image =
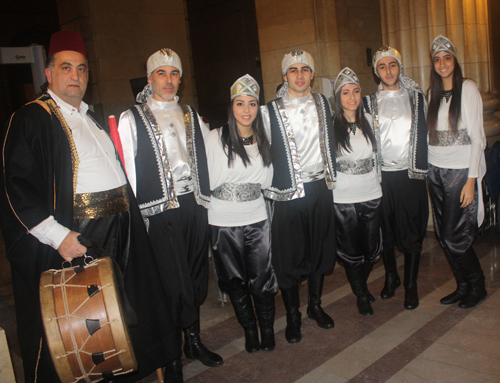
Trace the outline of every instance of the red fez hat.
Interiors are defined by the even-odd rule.
[[[75,51],[82,54],[83,56],[87,57],[87,56],[82,35],[76,32],[72,31],[61,31],[54,33],[51,37],[50,46],[49,50],[48,57],[52,56],[52,55],[62,51]]]

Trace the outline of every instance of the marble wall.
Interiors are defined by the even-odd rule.
[[[282,82],[281,71],[281,63],[283,55],[295,48],[301,48],[309,52],[315,60],[315,78],[313,89],[320,92],[327,92],[322,83],[322,79],[334,80],[341,69],[346,66],[351,67],[360,77],[364,92],[371,92],[377,88],[371,69],[367,64],[366,48],[371,48],[374,52],[381,44],[380,11],[378,1],[362,0],[357,1],[341,0],[276,0],[271,2],[266,0],[255,0],[256,7],[265,97],[266,101],[274,99],[276,86]]]
[[[80,32],[84,37],[90,65],[90,82],[85,101],[95,106],[97,113],[101,113],[105,121],[110,114],[118,115],[135,103],[129,80],[146,75],[145,65],[148,57],[156,51],[164,47],[172,48],[180,55],[183,65],[183,77],[179,94],[185,103],[196,105],[195,90],[190,61],[190,48],[184,0],[63,0],[58,2],[58,10],[61,28]]]

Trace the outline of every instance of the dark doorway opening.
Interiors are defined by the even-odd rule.
[[[230,87],[235,80],[247,73],[253,76],[262,86],[262,76],[260,64],[260,53],[258,39],[258,33],[254,0],[186,0],[188,16],[194,75],[200,115],[209,120],[211,129],[218,127],[227,122],[227,110],[230,99]],[[261,89],[261,99],[263,102],[263,93]]]

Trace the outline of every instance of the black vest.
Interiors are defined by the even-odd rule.
[[[168,153],[162,153],[161,149],[166,147],[160,141],[164,140],[163,134],[147,104],[140,104],[130,109],[134,116],[137,128],[137,144],[138,152],[135,158],[136,172],[136,198],[144,218],[155,215],[169,209],[178,208],[179,205],[175,191]],[[208,208],[210,199],[210,191],[207,162],[203,137],[197,115],[194,109],[186,105],[182,105],[186,127],[186,140],[195,197],[198,204]]]
[[[304,197],[305,195],[302,177],[302,171],[293,133],[287,119],[283,114],[284,108],[283,100],[279,98],[267,104],[270,119],[271,131],[271,151],[274,173],[271,187],[264,191],[264,195],[268,198],[280,201],[286,201]],[[316,104],[318,116],[318,123],[320,147],[318,148],[321,152],[325,173],[325,180],[329,189],[333,189],[335,178],[335,147],[334,132],[331,113],[328,104],[328,100],[322,95],[311,91]]]

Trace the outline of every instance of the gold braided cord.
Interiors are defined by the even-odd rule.
[[[72,134],[71,130],[68,125],[59,109],[55,103],[51,98],[45,101],[52,111],[60,121],[62,128],[67,138],[70,147],[72,164],[73,176],[73,195],[75,195],[77,182],[78,170],[80,161],[78,155],[76,147]]]

